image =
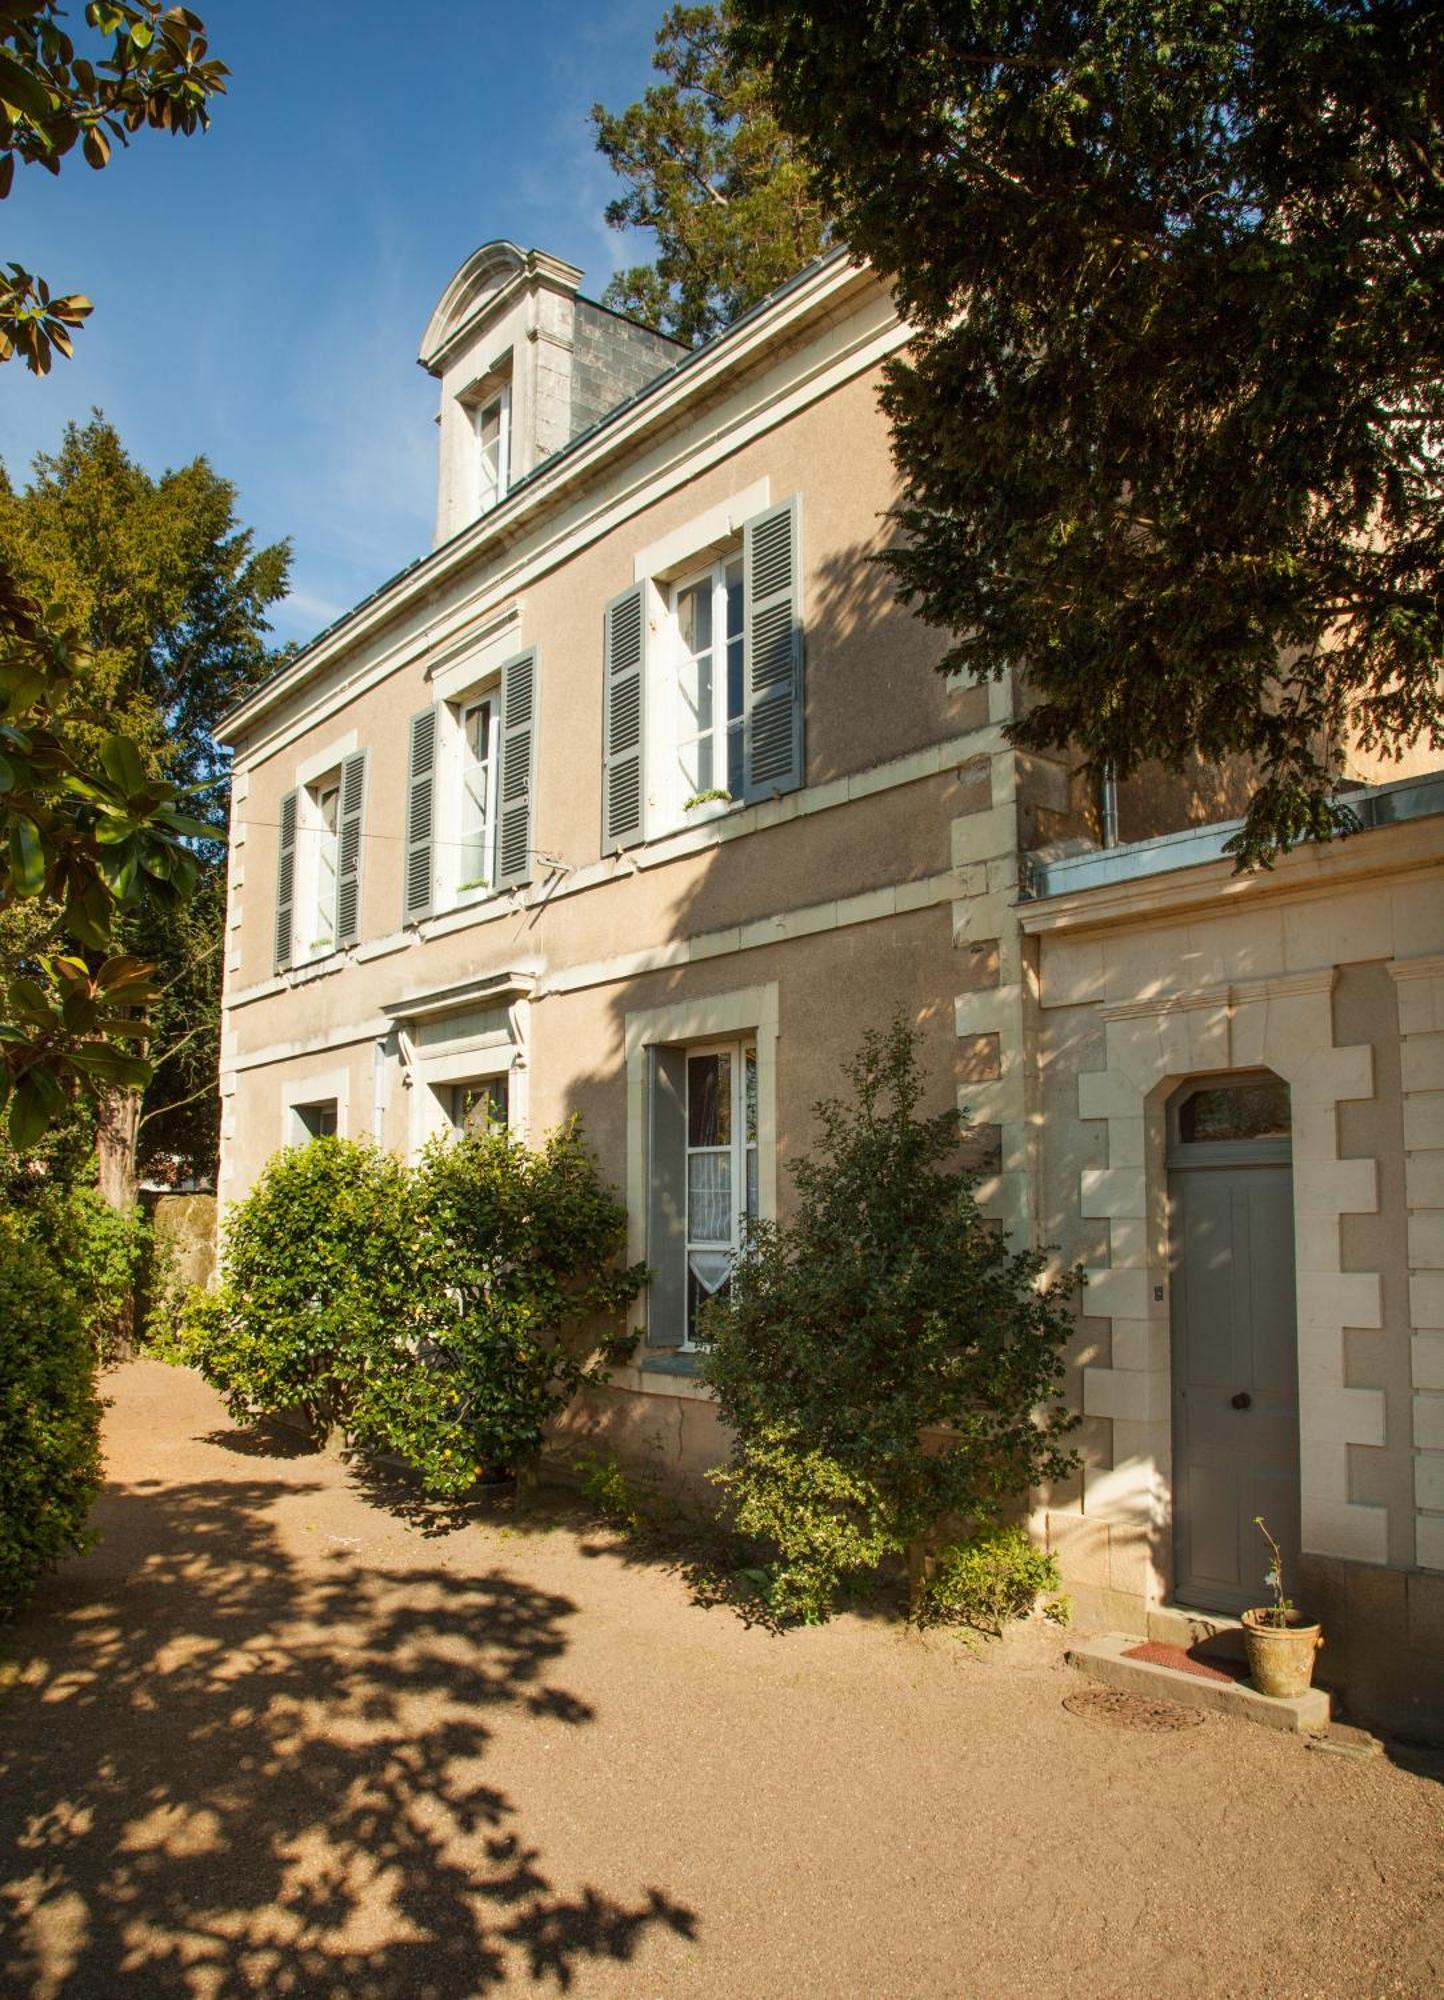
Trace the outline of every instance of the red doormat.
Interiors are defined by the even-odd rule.
[[[1181,1671],[1208,1680],[1230,1684],[1247,1679],[1248,1668],[1244,1661],[1225,1661],[1218,1665],[1198,1659],[1182,1648],[1158,1642],[1145,1642],[1127,1650],[1124,1657]]]

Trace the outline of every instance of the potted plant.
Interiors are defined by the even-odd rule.
[[[686,823],[690,825],[701,823],[718,816],[727,811],[734,802],[731,793],[725,789],[711,788],[694,794],[684,802],[683,810]]]
[[[1307,1624],[1285,1593],[1281,1551],[1260,1516],[1254,1520],[1269,1547],[1272,1560],[1264,1579],[1275,1595],[1273,1605],[1243,1611],[1244,1640],[1251,1680],[1260,1693],[1279,1699],[1305,1695],[1311,1684],[1316,1653],[1323,1641],[1319,1624]]]

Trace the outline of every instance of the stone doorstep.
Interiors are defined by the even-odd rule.
[[[1281,1731],[1310,1736],[1328,1731],[1332,1706],[1326,1690],[1316,1687],[1300,1698],[1265,1697],[1247,1683],[1211,1681],[1178,1669],[1125,1657],[1128,1651],[1140,1643],[1137,1634],[1108,1634],[1069,1647],[1067,1661],[1086,1676],[1123,1691],[1174,1700],[1181,1705],[1229,1715]]]
[[[1174,1605],[1150,1605],[1146,1617],[1146,1635],[1148,1640],[1189,1650],[1198,1645],[1208,1645],[1208,1657],[1244,1659],[1243,1628],[1240,1620],[1227,1614],[1201,1611]]]

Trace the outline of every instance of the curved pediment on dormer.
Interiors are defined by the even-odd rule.
[[[483,326],[495,310],[526,280],[542,278],[567,293],[574,292],[581,279],[581,270],[537,250],[524,251],[510,240],[498,239],[482,245],[469,256],[449,282],[430,319],[419,350],[419,360],[432,374],[440,374],[451,355]]]

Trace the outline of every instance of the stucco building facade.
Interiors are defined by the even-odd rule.
[[[968,1110],[989,1204],[1009,1231],[1090,1268],[1071,1374],[1085,1465],[1066,1491],[1034,1496],[1034,1527],[1056,1549],[1085,1616],[1138,1632],[1174,1599],[1222,1612],[1260,1594],[1243,1524],[1259,1474],[1363,1700],[1419,1714],[1444,1674],[1444,784],[1420,757],[1360,792],[1364,829],[1345,844],[1299,851],[1266,876],[1238,878],[1220,852],[1247,779],[1236,773],[1131,781],[1106,815],[1069,761],[1022,757],[1005,740],[1013,689],[947,685],[933,669],[942,643],[899,608],[876,564],[896,486],[877,395],[882,365],[908,338],[883,287],[840,254],[817,263],[709,346],[686,354],[579,297],[577,271],[539,253],[491,243],[462,266],[428,326],[421,357],[440,382],[438,546],[317,640],[228,719],[235,771],[223,1055],[222,1203],[242,1195],[276,1147],[328,1130],[409,1151],[479,1117],[535,1135],[575,1112],[627,1203],[633,1253],[653,1266],[637,1356],[572,1411],[567,1430],[686,1478],[727,1448],[694,1370],[696,1305],[724,1279],[744,1214],[785,1211],[789,1168],[862,1032],[903,1012],[920,1030],[932,1090]]]

